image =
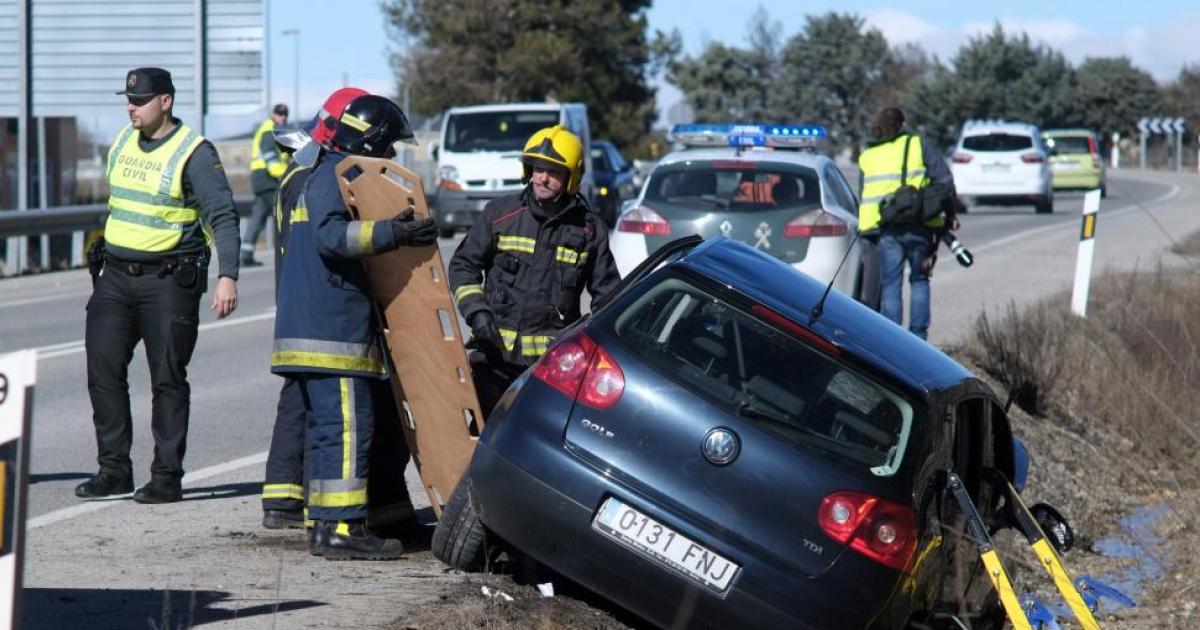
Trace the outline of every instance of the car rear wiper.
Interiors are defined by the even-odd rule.
[[[728,210],[731,205],[731,200],[726,198],[720,197],[710,194],[704,194],[700,195],[680,195],[667,198],[668,203],[679,203],[674,200],[699,200],[718,207],[724,210]]]

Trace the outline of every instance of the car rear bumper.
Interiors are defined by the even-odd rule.
[[[1100,173],[1095,171],[1071,171],[1055,171],[1053,174],[1053,185],[1055,189],[1091,189],[1098,188],[1103,184],[1103,179]]]

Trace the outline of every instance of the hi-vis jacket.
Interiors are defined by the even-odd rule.
[[[143,252],[168,252],[180,243],[185,227],[200,220],[199,208],[185,206],[183,187],[184,169],[189,157],[205,140],[182,122],[169,140],[151,151],[143,151],[138,144],[138,132],[129,124],[122,130],[109,151],[106,170],[110,189],[109,212],[105,228],[105,240],[120,247]]]
[[[275,122],[271,117],[259,125],[254,134],[251,147],[251,159],[249,165],[251,176],[253,191],[257,193],[273,190],[277,188],[290,160],[288,155],[279,151],[274,142],[272,133],[275,127]]]
[[[386,373],[377,327],[373,319],[366,275],[359,258],[397,248],[390,221],[354,220],[343,203],[336,179],[335,167],[346,156],[329,152],[317,163],[294,202],[286,200],[280,216],[289,226],[278,283],[274,342],[271,363],[274,373],[313,372],[344,375],[385,377]]]
[[[532,194],[528,186],[523,192],[489,201],[448,264],[450,285],[457,305],[466,322],[480,310],[490,310],[495,317],[506,348],[505,360],[516,365],[532,365],[561,331],[581,318],[580,299],[585,286],[594,302],[603,300],[619,284],[620,276],[609,248],[607,226],[576,197],[555,216],[540,219],[529,210]]]
[[[902,173],[905,162],[905,151],[906,141],[908,146],[907,167],[903,182],[919,190],[928,187],[932,182],[925,160],[925,153],[920,135],[901,133],[894,138],[870,146],[860,155],[859,160],[863,183],[859,212],[859,231],[866,232],[879,229],[882,216],[880,203],[902,186]],[[925,222],[926,226],[936,230],[945,223],[941,214]]]

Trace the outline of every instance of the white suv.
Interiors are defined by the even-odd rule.
[[[1032,204],[1038,213],[1053,213],[1053,186],[1047,151],[1037,127],[1031,124],[1000,121],[968,121],[964,126],[952,156],[951,169],[958,195],[963,198],[964,205],[981,203]]]

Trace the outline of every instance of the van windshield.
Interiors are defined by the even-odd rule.
[[[520,151],[531,135],[540,129],[558,124],[559,120],[559,111],[507,111],[452,114],[447,123],[443,150],[453,152],[467,152],[496,151],[503,152]]]

